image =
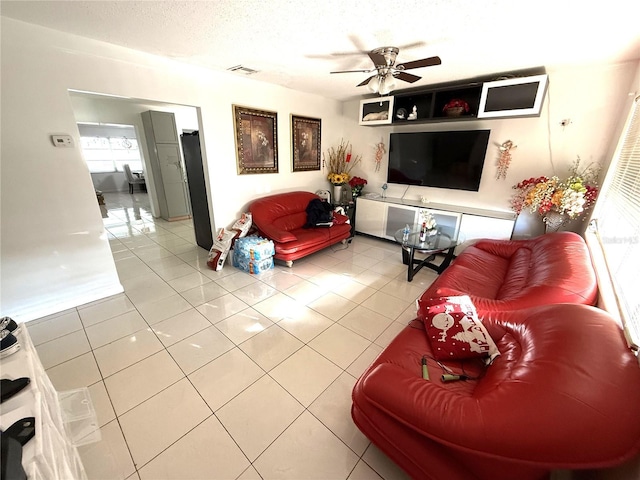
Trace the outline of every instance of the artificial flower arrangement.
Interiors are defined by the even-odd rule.
[[[353,157],[351,145],[342,139],[340,145],[336,148],[332,147],[327,151],[328,163],[323,152],[323,164],[327,165],[329,172],[327,179],[334,185],[342,185],[348,183],[351,177],[350,173],[354,167],[361,162],[362,158],[360,155]]]
[[[353,176],[348,182],[352,190],[352,192],[354,197],[360,196],[362,190],[367,183],[367,180],[363,178],[357,176]]]
[[[463,100],[459,99],[451,99],[443,108],[443,112],[448,113],[446,114],[454,113],[461,114],[464,110],[464,114],[469,112],[469,106],[467,102]]]
[[[421,210],[420,213],[420,224],[425,226],[427,231],[428,230],[432,230],[436,228],[437,224],[435,218],[429,211],[425,210]]]
[[[550,212],[556,212],[571,219],[579,218],[587,209],[593,205],[598,193],[597,179],[600,170],[599,166],[588,165],[584,170],[580,171],[580,159],[579,156],[570,169],[570,176],[562,182],[557,176],[549,177],[543,176],[524,180],[513,187],[516,191],[511,201],[512,209],[518,213],[526,208],[533,213],[537,213],[544,217]]]

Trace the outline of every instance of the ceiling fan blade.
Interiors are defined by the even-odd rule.
[[[376,75],[373,75],[365,80],[356,86],[358,87],[362,86],[367,85],[372,78],[376,77]]]
[[[376,69],[363,69],[361,70],[350,70],[338,71],[334,71],[330,72],[330,74],[343,73],[368,73]]]
[[[368,52],[368,54],[375,66],[382,65],[386,66],[387,65],[387,61],[384,55],[370,51],[372,52]]]
[[[397,46],[399,50],[402,51],[409,49],[415,48],[422,47],[426,46],[426,42],[422,41],[418,41],[407,44]]]
[[[406,82],[413,83],[421,79],[421,77],[409,73],[403,72],[397,72],[397,73],[393,75],[397,78]]]
[[[396,68],[406,70],[410,69],[426,67],[430,66],[439,65],[442,63],[440,57],[435,56],[427,58],[408,62],[396,66]]]

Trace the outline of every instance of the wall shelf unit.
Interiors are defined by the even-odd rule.
[[[482,83],[445,88],[436,90],[395,95],[393,118],[392,123],[397,124],[420,123],[476,119],[477,116],[482,88]],[[458,116],[449,116],[444,110],[445,105],[453,100],[460,100],[466,103],[469,108],[468,112],[464,112]],[[412,112],[415,105],[418,117],[414,120],[399,118],[398,114],[401,109],[405,110],[408,114]]]
[[[454,83],[435,85],[429,89],[421,88],[397,91],[392,97],[383,97],[391,111],[390,118],[386,118],[384,122],[363,122],[361,110],[360,125],[390,124],[399,125],[422,123],[449,122],[474,120],[478,118],[497,118],[521,116],[539,116],[546,89],[547,77],[543,67],[537,68],[503,74],[496,74],[489,77],[471,79]],[[456,100],[467,107],[460,113],[445,108],[449,103]],[[375,103],[378,99],[373,98],[361,101],[365,105]],[[415,117],[411,114],[416,113]]]

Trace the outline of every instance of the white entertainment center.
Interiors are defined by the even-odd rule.
[[[419,219],[425,210],[433,215],[438,225],[450,229],[465,242],[480,238],[503,239],[510,239],[515,226],[516,216],[514,212],[502,210],[484,209],[474,207],[440,204],[433,202],[423,203],[418,200],[410,200],[398,198],[369,198],[362,196],[357,198],[356,223],[355,232],[389,240],[394,240],[394,233],[408,225],[413,225],[419,223]]]

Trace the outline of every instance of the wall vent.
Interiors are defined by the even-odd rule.
[[[235,72],[242,73],[246,75],[250,75],[258,72],[256,70],[240,65],[236,65],[236,66],[228,68],[229,71]]]

